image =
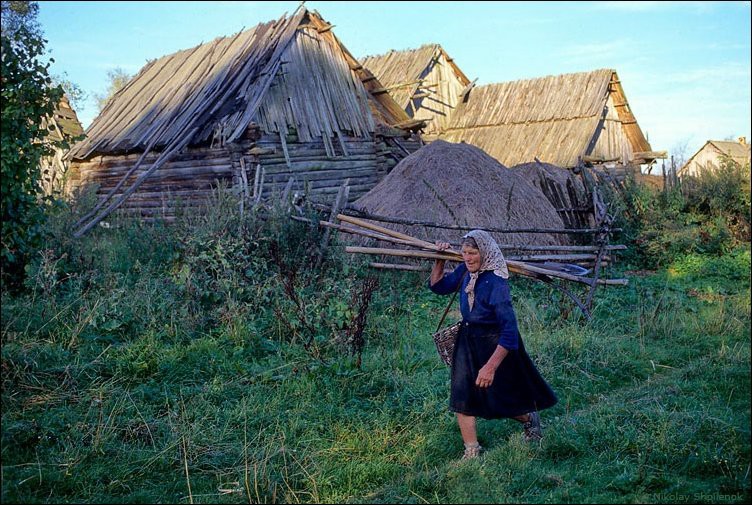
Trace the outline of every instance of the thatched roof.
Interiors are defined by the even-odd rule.
[[[355,209],[379,216],[479,228],[524,229],[564,229],[563,222],[544,195],[517,172],[507,168],[477,147],[467,144],[454,144],[437,139],[404,159],[372,190],[352,204]],[[499,244],[520,245],[554,245],[568,242],[565,236],[542,233],[492,233]],[[465,232],[458,230],[445,230],[424,226],[390,225],[390,228],[425,240],[444,240],[456,243]]]
[[[590,155],[604,120],[619,122],[633,153],[652,151],[631,112],[617,74],[613,69],[601,69],[590,72],[575,73],[474,87],[458,105],[449,127],[440,137],[453,142],[464,141],[480,147],[492,156],[508,166],[539,160],[563,167],[576,166],[579,156]]]
[[[73,156],[82,160],[94,154],[127,152],[199,144],[219,135],[227,144],[237,140],[252,122],[258,124],[264,131],[285,133],[294,126],[301,140],[347,131],[356,136],[369,136],[380,121],[392,126],[409,123],[410,119],[388,94],[371,95],[370,90],[381,88],[381,83],[359,64],[331,32],[331,26],[316,13],[301,6],[291,16],[258,25],[248,30],[163,57],[149,63],[124,87],[109,102],[87,131],[88,138],[76,146]],[[295,93],[287,94],[294,87]]]
[[[698,155],[700,153],[707,149],[717,154],[719,157],[723,155],[727,156],[737,163],[741,166],[750,163],[750,145],[746,143],[746,139],[743,138],[736,142],[732,141],[727,141],[709,140],[679,169],[678,174],[681,174],[688,169],[688,168]]]
[[[375,75],[393,98],[403,109],[407,108],[411,99],[420,85],[420,79],[426,76],[442,55],[448,61],[457,77],[465,86],[470,81],[439,44],[427,44],[415,49],[410,49],[399,51],[393,50],[381,55],[367,56],[362,58],[362,64]]]

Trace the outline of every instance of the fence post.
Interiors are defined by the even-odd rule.
[[[340,187],[336,198],[332,206],[332,210],[328,221],[333,224],[341,208],[347,205],[349,194],[349,178],[347,178]],[[326,228],[320,247],[319,254],[315,265],[315,269],[319,268],[323,259],[325,251],[329,241],[329,237],[331,232],[331,228]]]

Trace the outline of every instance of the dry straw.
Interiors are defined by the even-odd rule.
[[[455,144],[437,140],[405,158],[375,187],[352,205],[355,209],[375,215],[479,228],[524,229],[565,229],[564,224],[556,211],[543,193],[516,171],[510,170],[478,148],[468,144]],[[544,233],[493,233],[496,242],[515,245],[560,245],[570,243],[567,235]],[[457,242],[461,233],[455,230],[428,229],[419,225],[393,225],[392,229],[420,239]]]

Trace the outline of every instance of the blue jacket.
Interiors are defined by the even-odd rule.
[[[466,264],[462,263],[452,272],[447,274],[433,286],[428,285],[432,292],[442,295],[451,294],[457,290],[458,284],[462,278],[462,285],[459,292],[460,306],[463,321],[473,324],[481,324],[485,325],[496,324],[500,329],[498,344],[509,350],[517,350],[519,345],[519,333],[516,317],[511,302],[510,288],[507,280],[496,275],[491,271],[485,271],[480,273],[475,285],[475,298],[472,311],[470,311],[467,294],[465,288],[470,280],[470,275],[464,275],[467,271]]]

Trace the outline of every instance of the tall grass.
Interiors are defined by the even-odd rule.
[[[171,227],[114,221],[77,243],[61,232],[75,217],[75,209],[52,220],[54,238],[29,271],[26,293],[2,298],[2,501],[18,503],[229,503],[248,502],[321,503],[560,502],[745,503],[750,501],[750,256],[748,247],[723,256],[684,254],[650,275],[632,278],[629,286],[598,289],[592,322],[560,312],[569,303],[539,284],[518,277],[511,280],[514,302],[526,347],[561,401],[543,414],[545,437],[540,445],[526,445],[515,421],[479,421],[479,436],[488,453],[477,461],[461,462],[462,442],[448,404],[448,372],[436,354],[430,337],[446,300],[428,292],[423,275],[385,272],[370,301],[360,351],[346,337],[356,315],[350,306],[372,272],[331,245],[320,270],[312,270],[321,240],[317,231],[274,212],[238,214],[234,202],[218,194],[212,210]]]

